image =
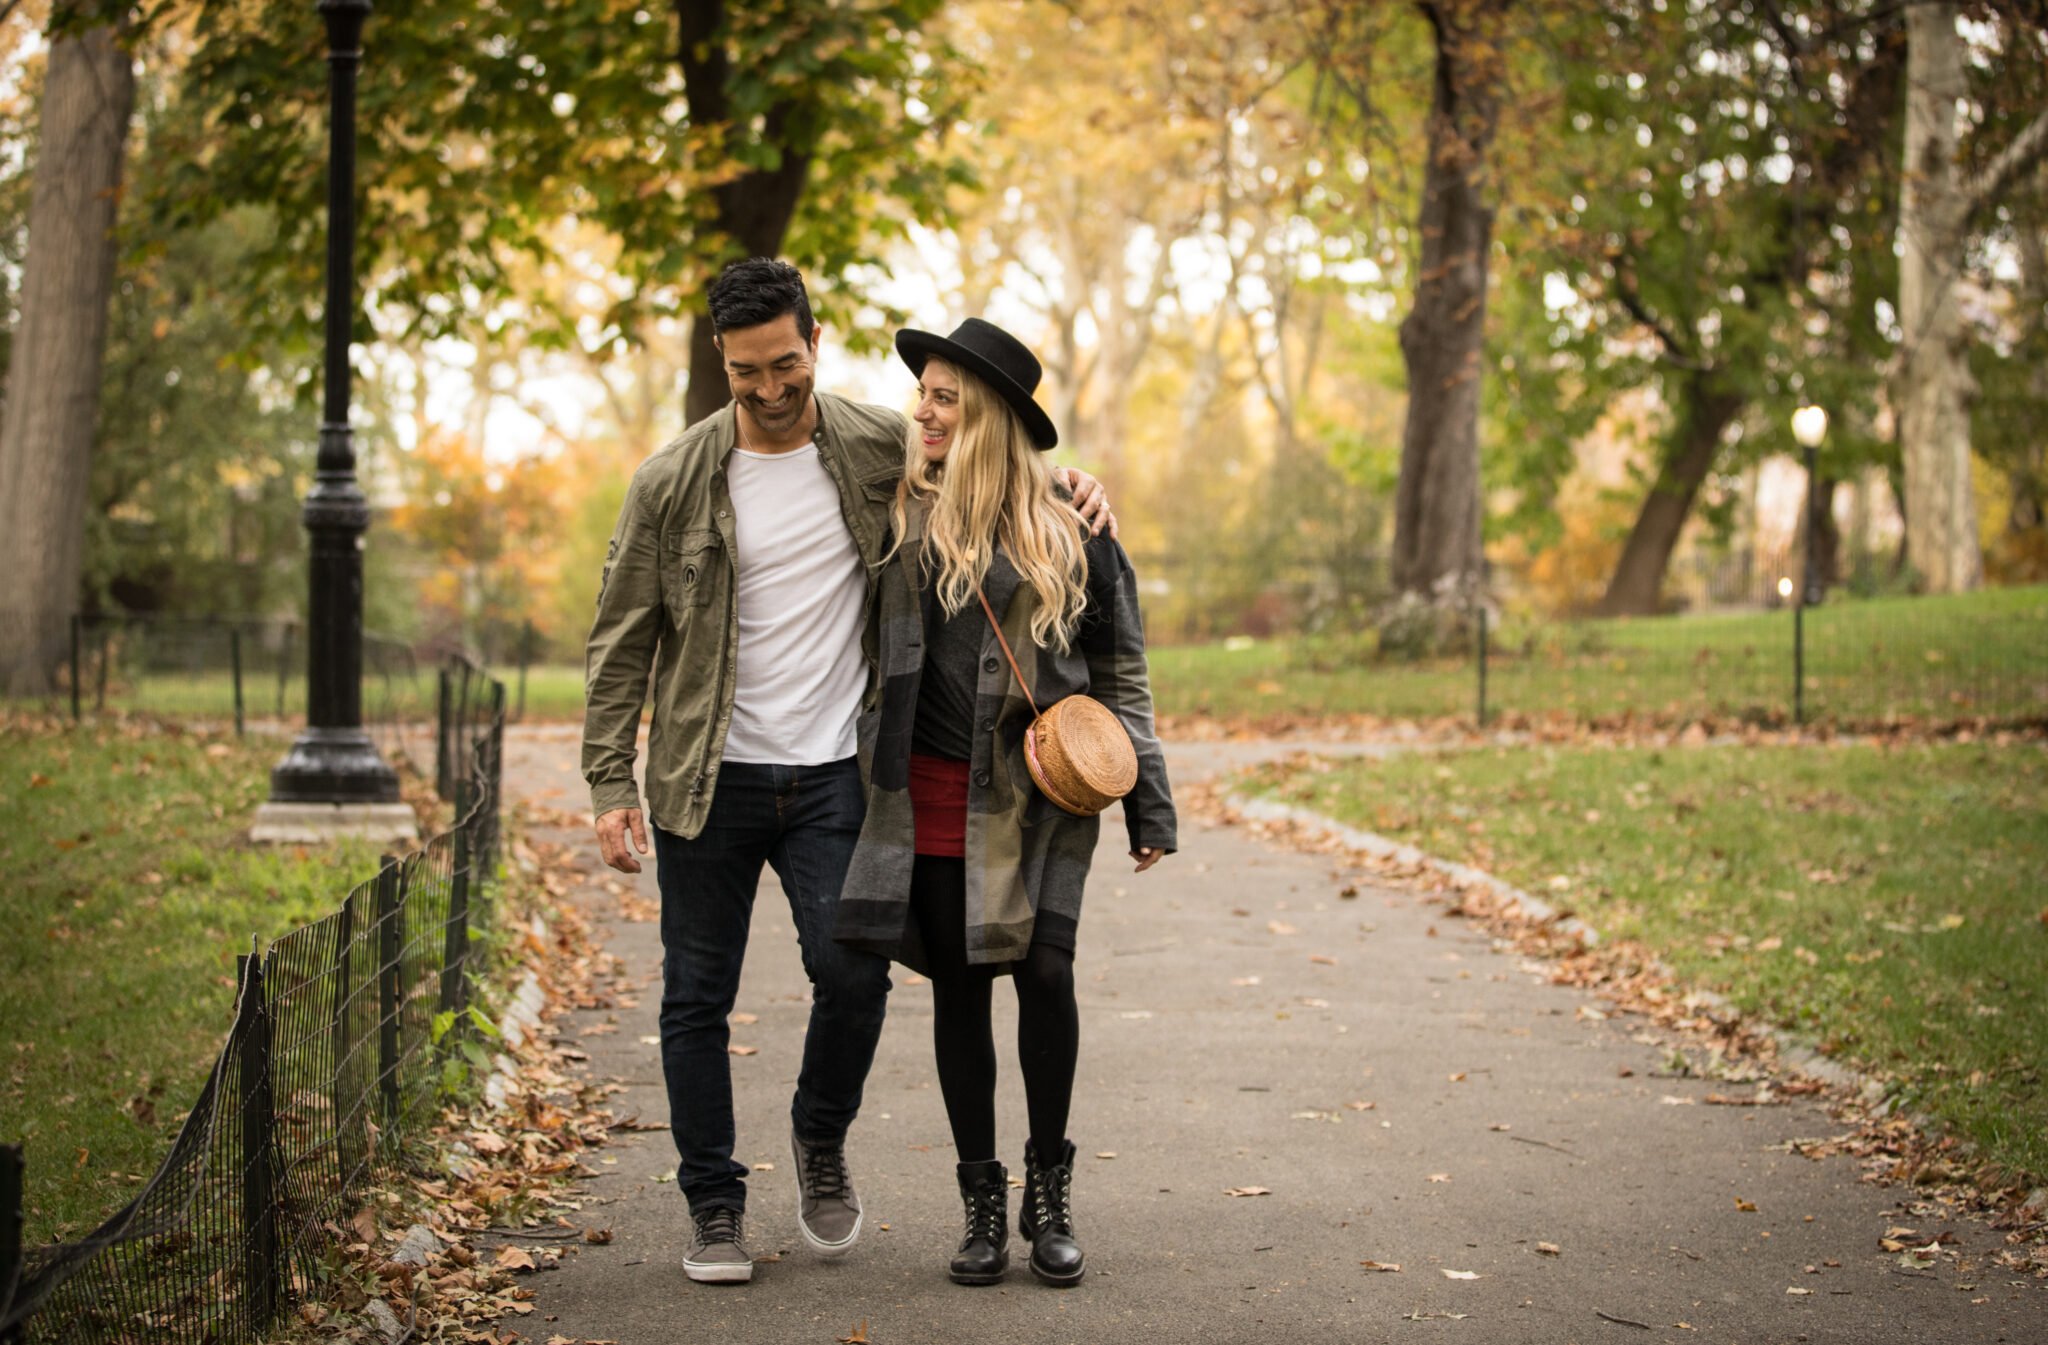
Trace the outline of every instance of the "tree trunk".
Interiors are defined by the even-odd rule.
[[[1610,584],[1596,610],[1603,615],[1650,615],[1659,611],[1659,598],[1668,563],[1700,489],[1719,454],[1723,433],[1744,403],[1738,395],[1713,385],[1708,375],[1695,375],[1687,380],[1680,415],[1663,462],[1628,537]]]
[[[1905,336],[1898,386],[1900,448],[1905,470],[1907,548],[1926,592],[1945,593],[1975,589],[1982,580],[1970,467],[1969,404],[1975,389],[1968,365],[1968,338],[1958,298],[1970,208],[1957,165],[1957,105],[1968,93],[1955,4],[1917,4],[1908,10],[1909,45],[1905,169],[1900,212],[1900,318]]]
[[[40,146],[32,194],[18,327],[12,342],[0,428],[0,573],[6,574],[8,598],[0,607],[0,684],[15,695],[47,694],[66,648],[66,625],[79,597],[84,523],[116,247],[114,232],[123,159],[134,94],[133,67],[112,26],[58,38],[51,46],[41,109]]]
[[[722,238],[721,262],[778,255],[802,193],[811,157],[810,148],[786,144],[789,106],[778,103],[766,112],[760,139],[780,148],[780,159],[773,168],[751,170],[713,189],[715,211],[712,228]],[[728,137],[744,133],[732,124],[727,85],[730,64],[723,40],[726,7],[722,0],[676,0],[679,60],[692,124],[699,127],[721,126]],[[724,406],[731,394],[702,297],[692,328],[689,373],[685,402],[685,424],[692,424]],[[707,290],[717,271],[700,277],[700,294]]]
[[[1484,7],[1444,5],[1422,6],[1435,32],[1437,54],[1419,228],[1421,247],[1413,308],[1399,329],[1400,344],[1408,376],[1409,400],[1397,490],[1392,579],[1398,597],[1462,614],[1479,585],[1481,566],[1481,506],[1478,434],[1488,255],[1494,210],[1486,201],[1486,154],[1498,114],[1499,47],[1472,31],[1471,18]]]
[[[1821,594],[1839,585],[1842,578],[1840,560],[1842,536],[1834,514],[1834,502],[1839,484],[1838,480],[1819,473],[1813,483],[1814,496],[1809,517],[1813,528],[1813,588]]]

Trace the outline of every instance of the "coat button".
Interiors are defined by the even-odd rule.
[[[992,673],[998,670],[999,665],[997,660],[992,656],[985,659],[983,665],[983,671]]]
[[[989,771],[983,770],[973,773],[973,783],[978,787],[985,788],[990,785],[991,777]]]
[[[994,719],[984,719],[981,725],[982,732],[992,732],[995,726]]]

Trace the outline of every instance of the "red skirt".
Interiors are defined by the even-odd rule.
[[[909,764],[909,790],[913,807],[916,855],[963,857],[970,770],[970,763],[912,753]]]

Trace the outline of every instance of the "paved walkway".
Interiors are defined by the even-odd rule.
[[[1268,848],[1233,829],[1185,825],[1182,852],[1134,879],[1111,822],[1088,897],[1078,963],[1083,1039],[1072,1131],[1081,1153],[1074,1198],[1091,1274],[1071,1292],[1040,1288],[1019,1265],[1000,1289],[960,1289],[943,1275],[960,1223],[948,1132],[929,1057],[930,992],[902,970],[850,1157],[868,1213],[861,1245],[843,1262],[820,1262],[797,1239],[785,1118],[808,1004],[787,907],[770,874],[761,891],[733,1041],[759,1050],[733,1060],[741,1160],[754,1164],[749,1235],[761,1264],[750,1287],[694,1286],[682,1274],[687,1222],[666,1132],[638,1134],[609,1150],[584,1218],[615,1233],[534,1282],[539,1312],[511,1324],[533,1340],[788,1342],[929,1342],[1485,1342],[1716,1341],[1739,1342],[2048,1342],[2048,1292],[1985,1264],[1999,1236],[1978,1224],[1909,1217],[1902,1192],[1861,1184],[1849,1159],[1807,1160],[1781,1146],[1840,1129],[1808,1102],[1763,1108],[1700,1105],[1727,1084],[1660,1076],[1668,1052],[1637,1021],[1580,1016],[1588,997],[1544,982],[1467,926],[1406,894],[1365,887],[1350,900],[1326,858]],[[619,1111],[659,1120],[667,1110],[656,1051],[659,933],[604,892],[593,843],[576,899],[598,914],[608,944],[648,986],[633,1010],[576,1015],[562,1031],[589,1053],[592,1073],[623,1082]],[[511,735],[507,779],[512,793],[579,813],[585,806],[573,728],[540,728]],[[1962,1262],[1912,1271],[1877,1243],[1894,1224],[1958,1237]],[[1009,1056],[999,1105],[1006,1162],[1021,1163],[1023,1105]],[[1214,767],[1217,753],[1168,751],[1177,779]],[[1015,1019],[999,993],[999,1044]],[[651,862],[634,890],[655,897]]]

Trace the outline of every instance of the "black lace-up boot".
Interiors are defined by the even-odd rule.
[[[1084,1275],[1084,1256],[1075,1238],[1071,1193],[1075,1148],[1070,1141],[1063,1142],[1057,1162],[1043,1167],[1033,1145],[1028,1141],[1025,1152],[1025,1191],[1020,1212],[1020,1234],[1031,1243],[1030,1268],[1039,1281],[1059,1288],[1077,1284]]]
[[[1000,1282],[1007,1267],[1007,1173],[999,1160],[957,1163],[958,1183],[965,1210],[965,1232],[958,1250],[950,1262],[950,1279],[961,1285],[991,1285]]]

